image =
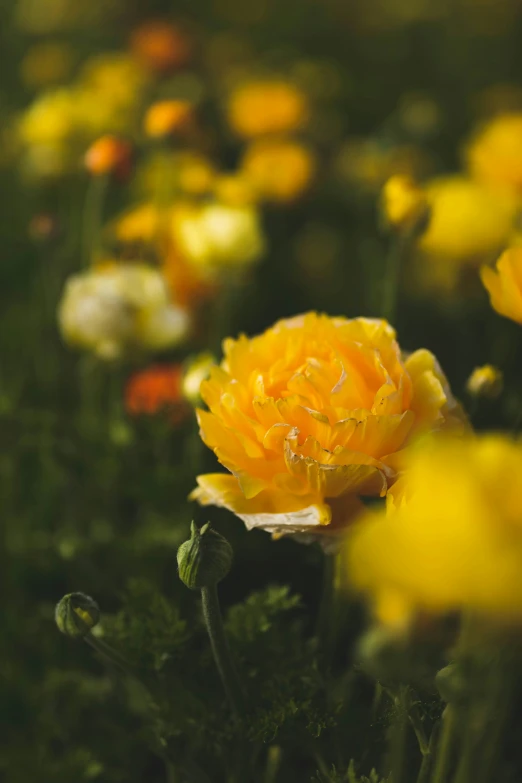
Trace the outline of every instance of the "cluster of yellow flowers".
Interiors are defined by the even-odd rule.
[[[243,145],[236,170],[223,172],[209,155],[208,131],[201,122],[198,104],[201,88],[195,76],[174,75],[194,58],[194,45],[181,27],[162,21],[143,23],[131,37],[129,49],[93,57],[84,64],[72,84],[59,84],[68,75],[63,50],[38,49],[23,67],[33,85],[51,83],[19,117],[18,130],[22,169],[43,181],[84,169],[91,179],[88,210],[97,212],[97,237],[92,236],[91,268],[67,283],[58,319],[65,341],[108,359],[123,355],[135,345],[153,350],[167,348],[187,339],[203,301],[216,297],[226,280],[240,276],[264,254],[265,244],[260,211],[264,202],[291,203],[310,187],[316,167],[312,150],[298,134],[305,130],[310,114],[309,99],[303,90],[286,77],[244,76],[241,82],[225,89],[224,111],[231,143]],[[104,188],[95,184],[112,180],[128,183],[132,201],[122,213],[104,223]],[[164,319],[166,302],[143,293],[143,303],[134,296],[139,282],[148,290],[154,279],[163,294],[168,292],[169,327]],[[145,329],[140,313],[143,306],[148,314],[157,306],[156,316]],[[173,328],[172,311],[176,310],[184,327]],[[33,80],[37,70],[44,81]]]
[[[457,291],[463,293],[470,289],[470,280],[476,279],[476,270],[485,264],[491,264],[503,249],[518,242],[516,227],[522,204],[522,146],[521,141],[522,113],[506,113],[495,116],[474,133],[465,148],[466,172],[437,178],[419,186],[405,178],[394,178],[386,184],[383,195],[384,210],[389,223],[400,226],[408,209],[413,209],[411,188],[415,187],[417,199],[423,199],[430,210],[430,222],[419,240],[417,259],[413,269],[415,281],[425,287],[448,293]],[[486,269],[483,280],[491,281],[491,276]]]

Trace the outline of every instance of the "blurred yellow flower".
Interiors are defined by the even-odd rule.
[[[205,204],[180,203],[173,211],[173,233],[176,245],[183,256],[210,278],[224,270],[239,269],[250,265],[261,257],[264,250],[264,239],[259,215],[255,205],[236,206],[217,202]]]
[[[207,278],[208,276],[183,253],[178,245],[175,218],[178,208],[174,205],[161,208],[150,201],[132,208],[120,216],[109,228],[118,241],[133,248],[141,245],[150,246],[157,258],[170,291],[173,301],[184,306],[192,306],[198,301],[206,298],[213,290]]]
[[[469,144],[466,151],[467,160],[471,175],[478,180],[490,185],[503,187],[522,197],[522,112],[506,113],[495,117],[479,130]]]
[[[508,249],[501,255],[496,264],[496,271],[484,265],[480,271],[481,279],[489,294],[492,307],[500,314],[522,325],[522,245]]]
[[[201,383],[208,378],[212,367],[216,366],[216,361],[214,356],[209,352],[204,352],[189,359],[185,366],[182,381],[182,394],[193,406],[201,404],[201,398],[200,391]]]
[[[146,112],[144,124],[146,134],[152,138],[158,138],[182,131],[186,131],[189,127],[193,119],[193,105],[189,101],[179,100],[166,100],[153,103]]]
[[[77,129],[77,118],[75,98],[74,92],[66,88],[61,88],[43,92],[28,108],[20,118],[19,131],[22,142],[28,145],[59,145],[67,143],[73,136]]]
[[[431,180],[425,187],[427,202],[431,210],[428,227],[418,242],[419,255],[415,269],[417,282],[425,288],[438,288],[446,292],[454,290],[469,270],[474,270],[482,263],[495,256],[507,242],[511,233],[516,212],[516,200],[509,194],[494,190],[463,176],[455,175]]]
[[[307,122],[309,115],[309,108],[307,98],[292,82],[272,80],[246,82],[234,90],[229,99],[227,109],[229,125],[240,136],[248,138],[262,135],[296,130],[300,128]]]
[[[382,191],[382,208],[384,216],[388,224],[397,227],[405,227],[413,224],[424,215],[428,216],[428,207],[426,197],[422,189],[410,177],[395,175],[386,181]]]
[[[358,495],[384,495],[395,479],[398,453],[421,433],[462,423],[462,413],[433,354],[423,349],[403,357],[393,329],[382,320],[333,318],[313,312],[278,322],[259,337],[249,338],[225,339],[222,365],[211,369],[210,378],[201,384],[201,395],[210,411],[198,410],[201,437],[231,474],[200,475],[193,497],[203,504],[222,505],[237,514],[249,528],[260,527],[280,535],[291,533],[334,534],[348,524],[359,507]]]
[[[290,202],[297,198],[308,188],[315,172],[315,161],[312,151],[305,145],[294,140],[262,138],[252,142],[246,149],[241,164],[241,169],[246,179],[250,182],[253,189],[261,198],[278,202]]]
[[[249,180],[241,173],[229,173],[216,176],[213,183],[213,191],[217,201],[227,205],[236,206],[244,206],[252,203],[256,201],[256,194]]]
[[[131,349],[162,350],[177,344],[187,336],[189,321],[186,311],[170,302],[166,282],[157,270],[142,264],[125,264],[107,263],[102,266],[71,277],[67,282],[58,311],[59,325],[65,341],[76,347],[92,351],[101,358],[108,360],[118,358]]]
[[[476,367],[468,378],[466,385],[466,389],[471,396],[478,397],[484,397],[492,399],[496,398],[502,393],[503,385],[503,372],[494,366],[487,364],[487,365]]]
[[[351,531],[346,544],[347,569],[354,586],[370,594],[379,617],[383,622],[403,625],[417,609],[435,613],[464,609],[492,615],[496,618],[522,617],[522,486],[522,446],[505,437],[492,435],[479,438],[447,438],[425,442],[421,448],[412,450],[404,479],[409,487],[409,497],[386,512],[366,515]]]

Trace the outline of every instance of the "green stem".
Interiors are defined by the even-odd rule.
[[[393,723],[390,728],[389,735],[389,763],[392,783],[402,783],[404,775],[406,748],[409,721],[406,703],[406,686],[400,685],[398,694],[394,699],[394,703],[396,710],[396,715]]]
[[[339,553],[331,554],[325,552],[323,562],[323,582],[321,600],[317,619],[316,634],[319,646],[324,653],[325,667],[329,669],[334,655],[340,616],[340,604],[341,562]]]
[[[228,699],[234,711],[240,716],[244,716],[246,712],[245,702],[240,682],[232,660],[224,629],[219,603],[216,585],[201,588],[202,605],[204,618],[209,636],[215,661]]]
[[[86,268],[90,265],[99,248],[101,231],[103,222],[103,210],[105,198],[109,180],[108,176],[93,176],[89,181],[84,203],[82,240],[83,242],[83,263]]]
[[[395,319],[397,301],[402,268],[409,257],[417,241],[427,228],[429,216],[423,213],[411,227],[399,232],[394,238],[386,262],[382,293],[382,317],[392,323]]]
[[[268,748],[267,759],[264,778],[264,783],[275,783],[281,763],[282,753],[281,747],[277,745],[273,745]]]
[[[428,746],[425,753],[423,753],[421,764],[417,778],[416,783],[428,783],[429,781],[434,755],[434,751],[436,747],[439,727],[439,723],[436,723],[432,730]]]
[[[117,651],[105,642],[90,633],[83,637],[85,642],[91,646],[94,650],[121,670],[135,679],[136,678],[131,669],[129,662]]]
[[[456,738],[457,723],[454,709],[449,703],[445,709],[442,718],[442,728],[437,746],[436,759],[435,767],[431,783],[447,783],[452,759],[452,753]]]

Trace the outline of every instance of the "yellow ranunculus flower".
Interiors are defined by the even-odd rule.
[[[466,153],[469,168],[473,177],[487,184],[504,187],[514,192],[518,195],[522,195],[522,112],[503,114],[494,118],[481,128],[469,144]]]
[[[225,358],[219,367],[211,368],[210,378],[201,385],[201,396],[211,410],[198,410],[201,437],[231,474],[214,474],[198,476],[199,488],[192,494],[200,503],[223,506],[235,512],[249,528],[260,527],[282,535],[286,533],[326,533],[337,531],[352,518],[358,495],[384,495],[396,478],[397,452],[405,448],[417,434],[456,423],[463,415],[434,356],[425,349],[403,356],[391,326],[383,320],[334,318],[312,312],[279,322],[260,336],[249,339],[244,336],[224,341]]]
[[[426,184],[425,189],[427,203],[431,210],[429,224],[418,243],[419,255],[414,269],[415,283],[427,289],[438,289],[448,293],[458,288],[460,282],[468,278],[480,264],[494,257],[507,242],[511,233],[517,207],[515,198],[510,194],[490,188],[460,175],[437,178]]]
[[[113,359],[122,356],[128,349],[137,348],[152,350],[161,350],[177,344],[186,336],[189,326],[189,320],[186,311],[170,303],[166,282],[157,270],[142,264],[108,264],[71,277],[67,282],[58,313],[59,324],[65,340],[72,345],[92,351],[102,359]]]
[[[302,194],[308,187],[315,171],[315,159],[310,149],[301,143],[290,140],[266,139],[260,139],[251,143],[245,152],[241,166],[243,174],[260,197],[278,202],[291,202]]]
[[[384,623],[405,624],[416,610],[438,613],[464,609],[499,616],[522,618],[522,484],[522,446],[502,436],[489,435],[481,437],[429,439],[420,449],[412,449],[404,477],[403,500],[384,511],[364,516],[352,529],[346,544],[347,570],[354,585],[372,596],[378,616]]]
[[[412,178],[399,175],[395,175],[388,179],[383,188],[381,196],[382,208],[385,219],[390,226],[405,227],[413,225],[422,215],[428,215],[428,207],[425,194]]]
[[[177,246],[183,256],[211,279],[222,270],[238,269],[249,265],[258,260],[264,251],[264,238],[257,206],[248,204],[237,206],[216,201],[204,204],[181,203],[173,209],[173,235]]]
[[[309,109],[307,98],[296,86],[289,82],[276,80],[265,80],[249,82],[238,87],[232,94],[228,103],[228,121],[233,130],[240,136],[248,138],[274,133],[278,133],[296,130],[304,125],[308,119]]]
[[[522,325],[522,245],[508,249],[501,255],[496,264],[496,271],[486,266],[482,267],[480,271],[482,281],[489,293],[492,307],[500,314]]]
[[[466,383],[466,389],[469,394],[474,397],[483,397],[491,399],[495,399],[502,393],[503,385],[503,372],[493,365],[488,364],[477,367],[473,370]]]
[[[517,204],[510,197],[485,187],[463,176],[448,176],[433,180],[426,185],[426,196],[432,211],[428,228],[420,240],[420,248],[428,254],[448,258],[458,262],[475,263],[489,254],[497,252],[510,234]]]

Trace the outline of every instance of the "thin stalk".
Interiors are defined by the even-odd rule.
[[[136,679],[136,676],[132,673],[129,662],[117,651],[105,642],[90,633],[83,637],[85,642],[104,658],[114,665],[126,674]]]
[[[427,228],[430,214],[421,214],[414,224],[395,235],[386,262],[382,293],[382,317],[393,324],[395,318],[399,287],[402,269],[409,257],[417,241]]]
[[[103,222],[103,215],[105,198],[109,180],[108,176],[95,176],[90,179],[85,197],[83,212],[82,248],[83,262],[84,266],[88,267],[95,256],[99,248],[101,231]]]
[[[317,619],[316,634],[319,645],[324,654],[325,666],[329,668],[334,655],[339,623],[340,611],[341,561],[339,553],[331,554],[325,552],[323,562],[323,582],[321,600]]]
[[[245,702],[240,682],[232,660],[223,625],[216,585],[201,588],[202,605],[204,618],[216,665],[229,702],[238,716],[244,716],[246,712]]]
[[[394,699],[394,703],[396,710],[395,722],[391,726],[389,732],[389,766],[393,783],[401,783],[404,779],[406,748],[409,721],[406,703],[406,687],[401,684],[398,695]]]
[[[433,728],[431,734],[428,746],[425,753],[422,754],[422,761],[417,778],[416,783],[429,783],[431,769],[433,764],[434,752],[436,747],[439,729],[439,723],[436,723]]]
[[[437,745],[436,761],[431,783],[447,783],[451,766],[452,754],[456,738],[457,723],[454,709],[449,703],[445,709],[442,718],[442,727]]]
[[[264,783],[275,783],[276,781],[282,758],[282,751],[280,746],[277,745],[273,745],[268,748],[267,759],[264,777]]]

